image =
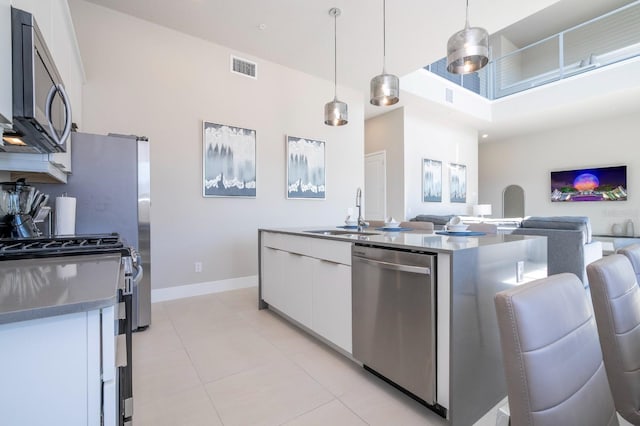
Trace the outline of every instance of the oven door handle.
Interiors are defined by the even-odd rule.
[[[426,275],[431,275],[431,268],[398,264],[394,263],[375,260],[360,257],[356,257],[357,260],[366,263],[376,266],[396,271],[414,273]]]

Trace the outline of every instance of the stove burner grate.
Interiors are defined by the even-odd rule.
[[[118,252],[125,248],[124,244],[118,234],[106,234],[104,235],[80,235],[64,237],[39,237],[20,239],[0,239],[0,260],[27,258],[90,254]]]

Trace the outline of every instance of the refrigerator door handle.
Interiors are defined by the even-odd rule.
[[[127,418],[132,417],[133,413],[133,397],[131,397],[124,400],[124,417]]]
[[[127,347],[126,334],[120,334],[116,336],[116,367],[127,367]]]

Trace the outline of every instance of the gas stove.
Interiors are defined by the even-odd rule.
[[[71,256],[110,253],[116,253],[120,252],[123,256],[127,256],[131,257],[131,248],[125,245],[118,233],[110,234],[81,235],[46,237],[36,237],[13,239],[0,239],[0,261],[6,260],[36,258],[62,256]]]

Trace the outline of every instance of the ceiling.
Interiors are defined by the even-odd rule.
[[[92,0],[86,1],[122,12],[236,50],[241,56],[258,62],[266,60],[332,81],[334,77],[333,41],[333,18],[328,15],[329,8],[338,7],[343,12],[337,19],[337,64],[338,98],[340,98],[340,86],[347,86],[361,92],[367,119],[390,109],[371,106],[368,101],[370,79],[382,71],[383,38],[382,25],[382,0]],[[386,69],[390,73],[402,76],[444,57],[448,37],[464,26],[465,0],[388,0],[386,6]],[[582,20],[591,18],[632,0],[472,0],[469,5],[470,26],[482,26],[492,34],[503,30],[509,37],[524,43],[570,27]],[[403,100],[394,107],[404,106]]]
[[[343,13],[337,18],[338,66],[338,83],[361,91],[368,96],[369,79],[382,72],[383,38],[382,0],[108,0],[86,0],[92,3],[106,7],[228,47],[246,55],[253,55],[256,60],[267,60],[332,81],[334,77],[333,50],[333,18],[328,15],[329,8],[338,7]],[[387,71],[400,76],[408,73],[445,56],[447,38],[464,26],[465,0],[388,0],[386,6]],[[491,34],[559,0],[531,0],[527,1],[499,0],[472,0],[469,6],[470,24],[485,27]],[[582,0],[586,3],[606,3],[612,0]]]

